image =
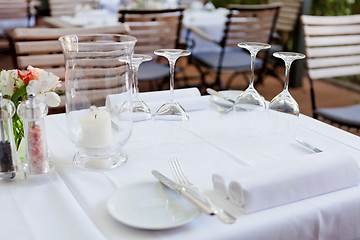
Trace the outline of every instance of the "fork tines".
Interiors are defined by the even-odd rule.
[[[176,157],[173,158],[169,160],[169,164],[175,178],[180,184],[187,185],[192,185],[190,181],[189,181],[184,173],[183,169],[180,163]]]

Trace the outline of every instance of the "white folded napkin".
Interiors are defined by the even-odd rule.
[[[261,169],[266,168],[266,166],[249,167],[241,166],[242,167],[232,169],[221,173],[217,173],[213,174],[212,178],[214,190],[224,198],[228,199],[230,198],[228,190],[228,187],[231,181],[232,181],[239,178],[239,176],[244,177],[255,173],[261,171]]]
[[[174,90],[174,97],[187,112],[207,109],[209,106],[209,102],[207,98],[201,98],[201,94],[197,88],[186,88],[182,89],[178,89]],[[163,91],[155,91],[149,92],[139,93],[139,98],[147,104],[150,109],[153,115],[159,108],[164,103],[169,99],[170,95],[170,90],[165,90]],[[109,112],[112,108],[113,109],[122,105],[127,98],[127,96],[123,94],[116,94],[112,95],[108,95],[106,99],[106,108]]]
[[[246,213],[250,213],[293,202],[357,185],[360,183],[360,170],[355,160],[351,157],[347,155],[335,155],[331,153],[320,153],[316,154],[310,154],[304,157],[299,157],[285,161],[277,162],[270,165],[243,167],[235,169],[223,174],[216,174],[212,177],[215,190],[224,196],[228,196],[233,203],[239,207],[243,208]]]

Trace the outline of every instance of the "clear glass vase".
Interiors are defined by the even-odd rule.
[[[66,95],[66,109],[68,130],[71,138],[77,147],[78,151],[73,158],[74,164],[82,168],[91,169],[110,169],[121,165],[127,161],[127,154],[123,151],[123,147],[130,137],[132,128],[131,79],[131,57],[136,40],[134,37],[125,35],[101,34],[95,35],[72,35],[64,36],[59,38],[65,58],[66,76],[65,75]],[[129,102],[128,107],[123,107],[120,102],[110,109],[105,108],[105,101],[116,95],[122,96],[121,99]],[[123,62],[124,57],[130,60]]]

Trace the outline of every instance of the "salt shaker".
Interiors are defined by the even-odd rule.
[[[17,154],[15,142],[13,129],[12,118],[15,113],[15,107],[14,103],[7,99],[4,99],[2,94],[0,91],[0,178],[9,180],[10,179],[14,179],[16,176],[17,167],[19,162],[18,154]]]
[[[31,93],[27,95],[27,100],[19,104],[17,111],[19,117],[23,120],[24,132],[25,143],[26,149],[26,153],[24,161],[24,169],[27,174],[40,174],[49,172],[53,169],[53,164],[51,158],[47,145],[45,133],[44,118],[48,114],[48,109],[45,103],[41,102],[37,102],[35,94]]]

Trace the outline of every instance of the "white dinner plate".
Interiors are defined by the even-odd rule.
[[[188,223],[194,219],[199,215],[200,210],[180,195],[164,186],[158,182],[140,182],[125,186],[116,190],[109,198],[107,201],[107,209],[111,216],[122,223],[129,226],[142,229],[157,230],[167,229],[177,227]]]
[[[221,93],[226,96],[226,97],[235,101],[237,98],[243,91],[239,90],[225,90],[223,91],[218,91]],[[219,97],[213,95],[212,94],[211,99],[214,103],[224,107],[232,107],[233,103],[232,103],[229,101],[223,99]]]

